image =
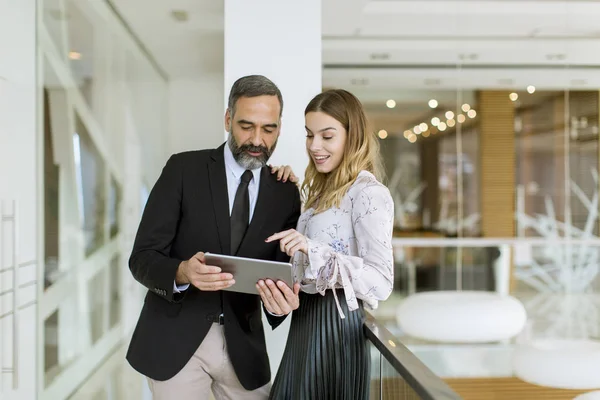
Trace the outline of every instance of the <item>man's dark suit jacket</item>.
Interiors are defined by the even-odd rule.
[[[151,192],[141,220],[129,263],[134,278],[149,289],[127,353],[127,359],[134,369],[153,380],[168,380],[178,373],[190,359],[201,343],[222,307],[227,350],[237,376],[244,388],[252,390],[267,384],[270,379],[270,368],[266,349],[259,296],[225,291],[201,291],[192,286],[182,293],[173,293],[173,285],[178,265],[200,251],[228,255],[230,251],[230,214],[224,156],[224,144],[217,149],[188,152],[174,155],[169,159]],[[298,189],[293,183],[280,183],[266,166],[262,169],[258,196],[252,220],[238,251],[237,256],[269,260],[289,261],[289,257],[279,250],[279,243],[264,243],[267,237],[279,231],[295,228],[300,212],[300,201]],[[285,319],[267,314],[270,325],[275,328]]]

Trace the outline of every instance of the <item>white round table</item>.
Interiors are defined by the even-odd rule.
[[[472,291],[435,291],[414,294],[405,299],[397,309],[397,323],[404,333],[410,336],[430,341],[446,343],[478,343],[493,342],[511,338],[520,333],[524,327],[527,319],[526,311],[521,302],[513,297],[501,295],[494,292]]]
[[[600,388],[600,342],[591,340],[539,339],[525,345],[518,346],[513,353],[513,364],[515,375],[523,381],[542,386],[564,389],[593,390]]]

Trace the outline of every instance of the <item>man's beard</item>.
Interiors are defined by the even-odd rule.
[[[277,144],[277,139],[270,149],[264,146],[255,146],[250,144],[246,144],[239,146],[230,130],[228,138],[228,145],[237,163],[244,168],[248,170],[256,169],[265,166],[275,149]],[[260,156],[251,156],[248,152],[260,153]]]

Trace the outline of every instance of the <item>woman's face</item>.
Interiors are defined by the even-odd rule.
[[[328,173],[336,169],[340,164],[343,158],[347,133],[343,125],[334,118],[322,112],[310,112],[305,115],[306,133],[307,131],[306,144],[307,151],[318,172],[323,173]]]

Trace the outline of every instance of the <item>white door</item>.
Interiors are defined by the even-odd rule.
[[[0,354],[0,358],[2,365],[2,374],[0,384],[0,398],[9,400],[16,399],[22,400],[35,399],[36,387],[35,369],[36,355],[36,297],[37,293],[36,278],[37,263],[33,260],[23,262],[19,256],[20,240],[19,227],[21,222],[16,201],[9,201],[5,200],[0,202],[0,330],[2,341],[2,350]]]
[[[36,80],[36,0],[0,0],[0,311],[0,399],[5,400],[24,400],[35,399],[36,391],[37,295],[38,246],[37,233],[37,162],[36,119],[37,115]]]

